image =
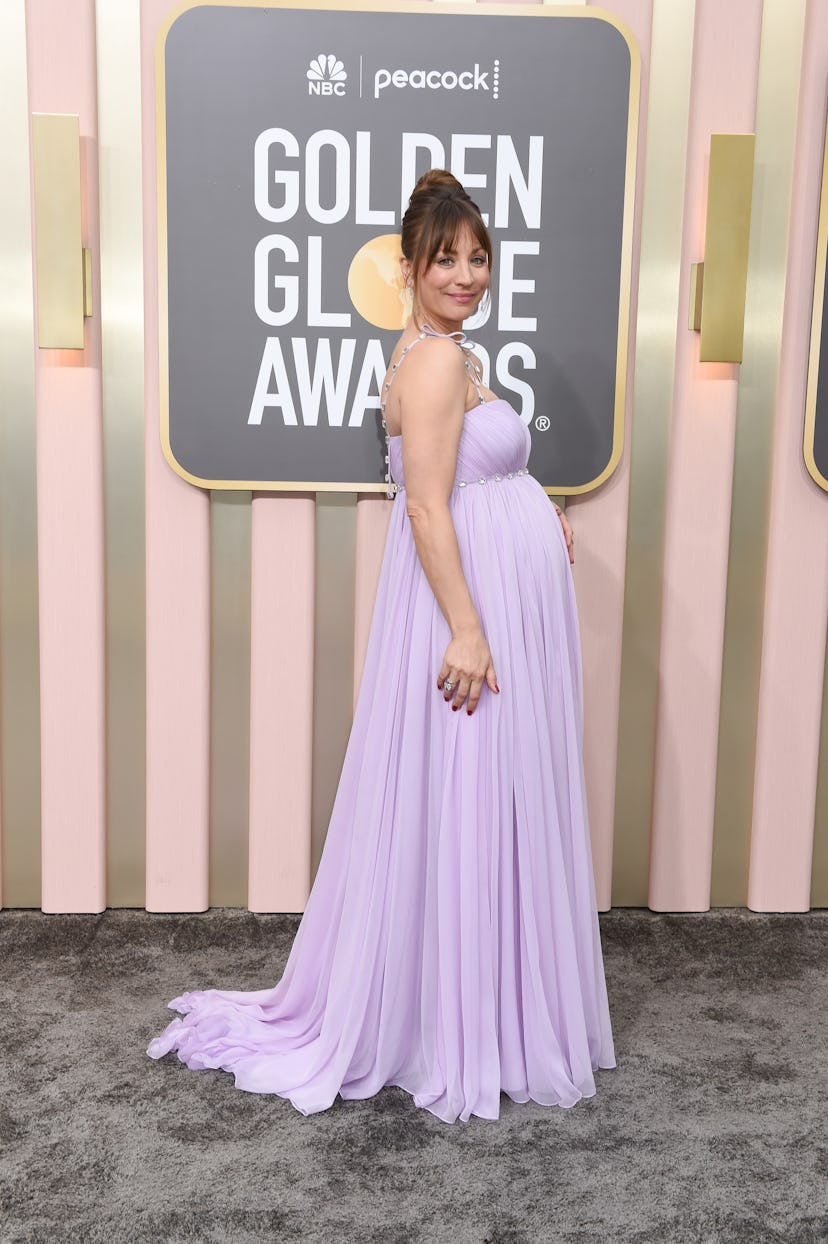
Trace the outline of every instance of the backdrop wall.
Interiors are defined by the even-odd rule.
[[[14,190],[0,201],[0,259],[8,278],[0,308],[0,829],[3,905],[92,912],[115,905],[186,911],[233,904],[261,911],[302,910],[321,848],[351,721],[390,502],[380,495],[205,493],[176,476],[163,458],[158,431],[154,40],[174,6],[167,0],[11,0],[0,13],[1,127]],[[718,904],[797,912],[828,902],[828,718],[824,673],[828,599],[828,499],[804,468],[802,435],[828,72],[828,10],[817,0],[609,0],[601,7],[626,22],[640,45],[642,67],[625,444],[620,465],[598,490],[570,498],[566,511],[578,535],[575,573],[584,651],[587,779],[599,904],[702,911]],[[35,110],[80,113],[85,244],[93,248],[95,310],[82,352],[38,351],[34,337],[29,115]],[[702,259],[710,132],[756,132],[756,156],[743,364],[699,364],[697,335],[687,330],[690,263]]]

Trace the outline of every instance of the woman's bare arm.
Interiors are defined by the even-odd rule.
[[[484,678],[495,691],[496,681],[491,655],[462,568],[458,543],[449,505],[456,472],[457,453],[464,420],[467,380],[463,361],[454,342],[432,339],[422,342],[407,360],[405,382],[401,386],[399,376],[403,466],[406,484],[406,506],[420,562],[453,636],[438,681],[439,686],[451,672],[458,677],[454,706],[459,708],[468,697],[468,711],[475,710]]]

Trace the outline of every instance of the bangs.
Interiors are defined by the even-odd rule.
[[[492,267],[492,250],[490,237],[478,210],[471,202],[450,198],[437,203],[419,239],[419,254],[414,266],[418,274],[431,266],[440,251],[453,252],[460,235],[466,228],[487,256],[488,267]]]

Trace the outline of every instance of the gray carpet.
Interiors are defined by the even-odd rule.
[[[501,1119],[444,1125],[397,1088],[305,1118],[283,1099],[241,1092],[223,1071],[189,1072],[172,1054],[157,1063],[145,1055],[146,1044],[172,1016],[165,1003],[186,988],[267,988],[279,978],[299,918],[221,909],[201,915],[172,916],[112,909],[99,916],[51,916],[29,911],[0,911],[2,1065],[0,1075],[0,1234],[3,1244],[299,1241],[303,1244],[613,1244],[618,1241],[652,1244],[824,1244],[828,1239],[828,1058],[827,911],[773,917],[732,910],[677,917],[621,908],[600,917],[618,1067],[596,1072],[597,1096],[565,1110],[502,1100]]]

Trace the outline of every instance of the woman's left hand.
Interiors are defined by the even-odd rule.
[[[574,565],[574,534],[565,514],[559,506],[555,504],[555,509],[561,523],[566,542],[570,563]]]

